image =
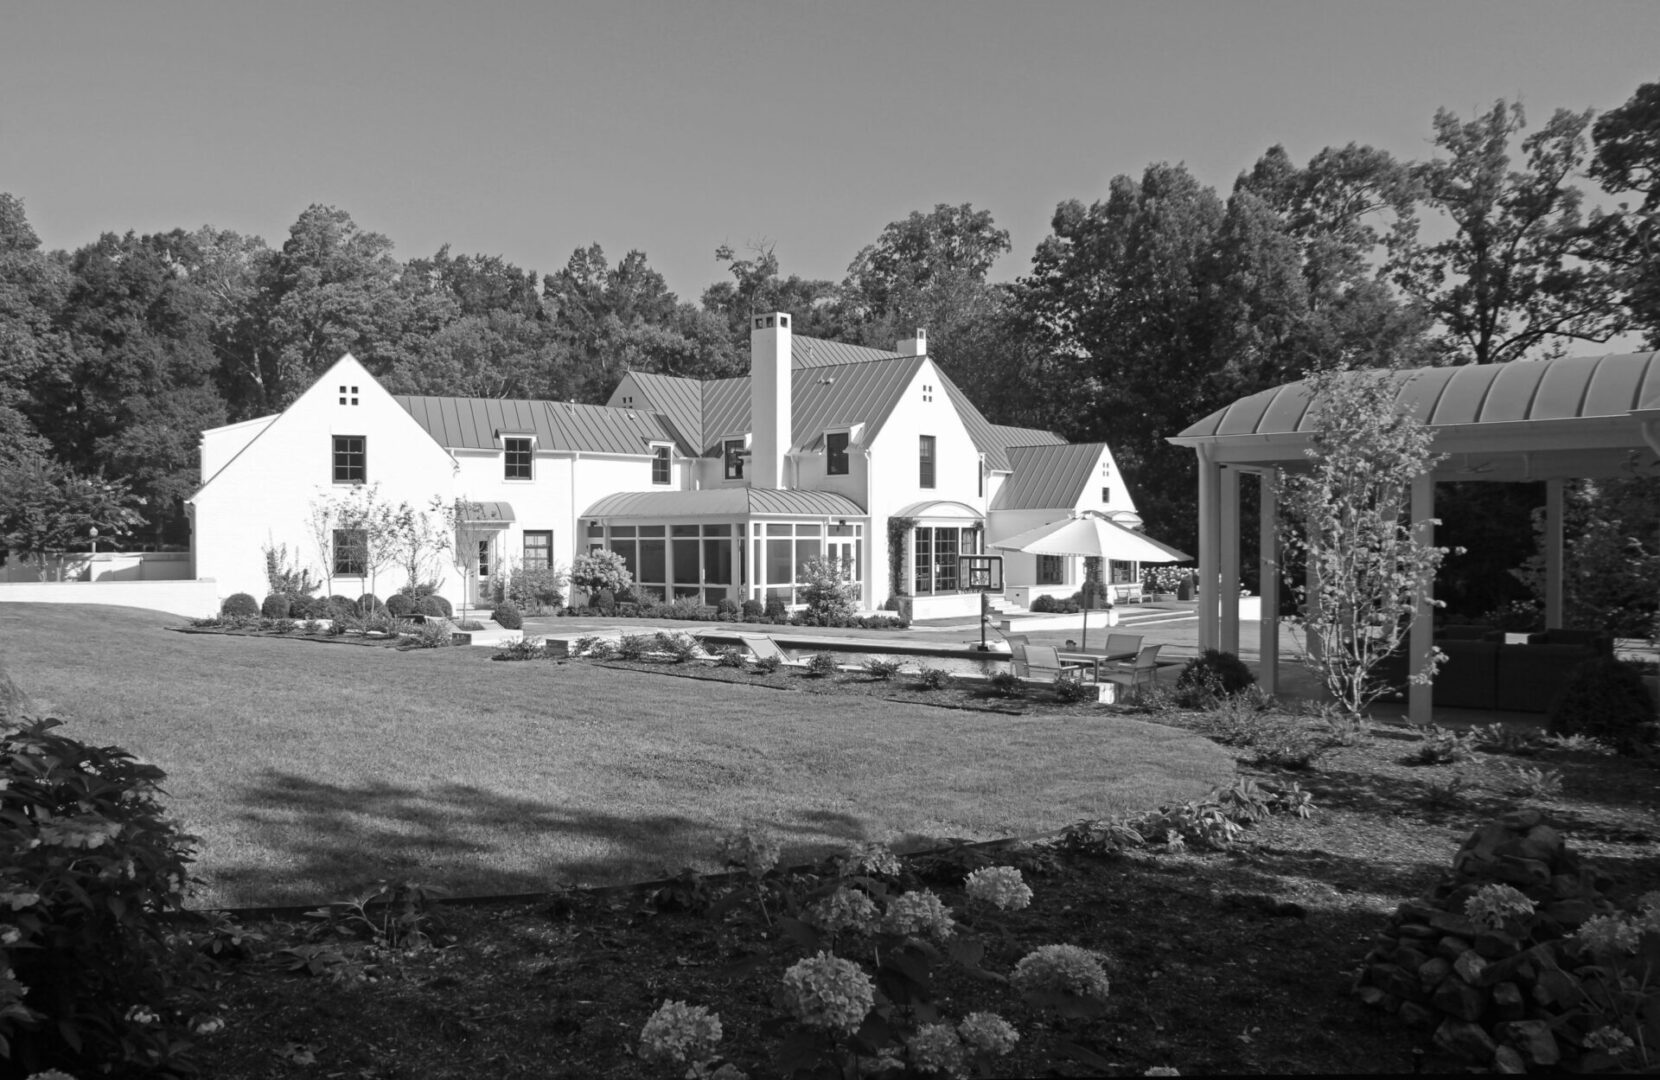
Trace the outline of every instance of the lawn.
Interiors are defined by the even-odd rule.
[[[67,733],[90,742],[123,746],[165,768],[172,813],[199,838],[200,906],[312,903],[334,898],[363,882],[385,877],[411,879],[460,895],[532,892],[567,883],[613,885],[692,865],[711,870],[717,838],[746,827],[777,840],[790,858],[820,855],[853,841],[880,840],[908,850],[951,837],[978,839],[1045,832],[1078,820],[1195,797],[1234,773],[1229,753],[1184,731],[1091,712],[989,713],[865,695],[840,697],[763,685],[706,683],[578,662],[494,663],[483,649],[401,651],[281,639],[181,634],[171,616],[119,608],[0,604],[3,661],[21,688],[70,722]]]

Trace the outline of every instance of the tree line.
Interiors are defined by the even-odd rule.
[[[1198,181],[1183,164],[1156,163],[1113,179],[1099,198],[1060,203],[1025,275],[1006,283],[988,277],[1011,241],[986,210],[942,204],[892,223],[853,256],[841,282],[786,275],[771,244],[714,253],[725,274],[693,303],[676,297],[640,250],[612,262],[598,244],[574,251],[561,270],[541,276],[494,256],[438,252],[400,262],[388,237],[360,228],[345,210],[316,204],[301,214],[280,246],[212,226],[145,235],[109,233],[73,252],[44,250],[18,197],[0,195],[0,547],[26,551],[11,525],[24,506],[78,484],[127,498],[134,544],[186,544],[183,502],[196,487],[200,430],[282,410],[337,356],[350,350],[393,392],[603,402],[626,369],[704,378],[745,374],[750,311],[791,310],[797,332],[886,348],[915,327],[928,328],[931,353],[994,422],[1054,429],[1073,441],[1109,441],[1152,533],[1179,545],[1196,536],[1192,456],[1163,440],[1239,396],[1341,365],[1379,367],[1501,362],[1546,356],[1634,331],[1660,346],[1660,82],[1603,115],[1559,110],[1534,129],[1518,104],[1502,101],[1472,118],[1437,112],[1429,159],[1409,162],[1363,144],[1327,148],[1301,164],[1276,145],[1242,171],[1226,195]],[[73,519],[77,539],[97,514]]]

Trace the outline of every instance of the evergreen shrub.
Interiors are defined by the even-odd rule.
[[[504,602],[496,606],[492,614],[492,618],[497,624],[506,629],[513,630],[523,629],[523,618],[517,606],[510,602]]]
[[[286,594],[273,593],[266,596],[260,606],[260,613],[262,617],[269,619],[283,619],[289,617],[291,609],[291,600]]]
[[[400,592],[387,598],[385,604],[387,611],[396,617],[402,618],[416,612],[416,601],[406,593]]]
[[[252,617],[259,616],[261,612],[260,606],[253,596],[247,593],[239,592],[226,597],[221,606],[220,615],[228,617]]]
[[[1553,735],[1566,737],[1581,735],[1597,739],[1625,755],[1636,755],[1653,750],[1657,740],[1656,705],[1638,669],[1631,664],[1609,657],[1598,657],[1587,661],[1574,669],[1553,703],[1547,718],[1547,731]]]
[[[434,595],[426,595],[418,598],[415,603],[414,612],[423,616],[449,618],[453,616],[453,608],[449,601],[442,596]]]

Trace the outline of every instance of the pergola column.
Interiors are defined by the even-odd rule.
[[[1199,494],[1198,517],[1199,544],[1198,561],[1199,590],[1197,596],[1198,630],[1198,646],[1200,650],[1219,648],[1219,610],[1217,592],[1220,550],[1219,520],[1221,515],[1221,472],[1208,445],[1198,449]]]
[[[1560,478],[1546,480],[1545,551],[1545,620],[1547,629],[1563,628],[1564,624],[1564,501],[1565,481]]]
[[[1237,656],[1239,651],[1240,563],[1241,559],[1240,476],[1238,469],[1223,467],[1220,472],[1220,577],[1218,596],[1220,603],[1220,650]]]
[[[1263,471],[1258,474],[1260,494],[1259,547],[1259,590],[1261,609],[1259,627],[1259,665],[1258,680],[1264,691],[1272,695],[1278,691],[1278,639],[1279,577],[1277,523],[1277,495],[1274,471]]]
[[[1433,648],[1433,580],[1428,580],[1417,600],[1415,619],[1409,631],[1410,672],[1414,678],[1428,674],[1430,656]],[[1411,486],[1410,513],[1415,544],[1426,548],[1434,544],[1434,478],[1432,473],[1426,472],[1414,478]],[[1427,724],[1433,720],[1433,686],[1428,682],[1412,681],[1408,691],[1408,714],[1414,724]]]

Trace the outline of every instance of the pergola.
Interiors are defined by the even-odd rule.
[[[1546,485],[1546,626],[1563,625],[1563,480],[1660,474],[1660,352],[1412,370],[1394,373],[1398,407],[1413,414],[1435,431],[1433,450],[1446,456],[1433,470],[1415,479],[1410,494],[1411,521],[1433,519],[1435,481],[1544,481]],[[1217,589],[1214,583],[1240,580],[1240,476],[1255,473],[1261,486],[1261,682],[1271,693],[1278,685],[1278,617],[1280,577],[1276,549],[1275,471],[1305,466],[1313,419],[1311,386],[1304,380],[1247,396],[1195,423],[1169,442],[1196,450],[1199,475],[1199,579],[1204,585],[1199,612],[1199,646],[1238,653],[1240,600],[1235,589]],[[1432,647],[1431,596],[1425,596],[1409,637],[1410,669],[1415,676],[1426,670]],[[1416,723],[1431,719],[1431,686],[1414,683],[1409,688],[1409,717]],[[1421,541],[1433,543],[1433,526],[1420,526]]]

